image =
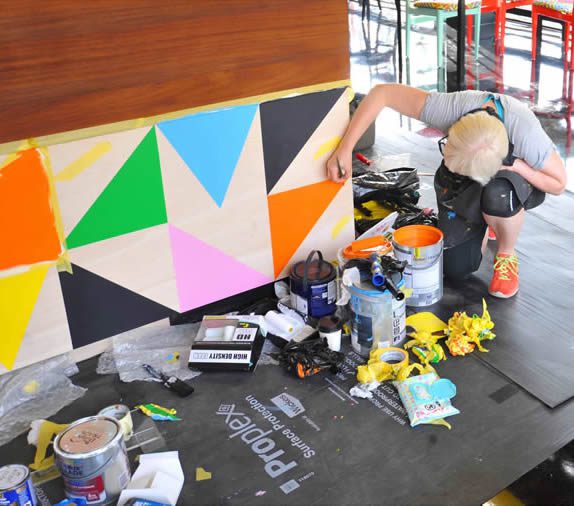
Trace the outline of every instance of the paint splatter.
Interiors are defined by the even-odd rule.
[[[207,471],[202,467],[197,467],[196,470],[196,481],[200,481],[209,480],[212,478],[212,473]]]
[[[341,218],[333,227],[331,233],[331,237],[334,241],[337,238],[347,224],[352,220],[352,216],[348,215],[346,215]]]
[[[336,136],[321,144],[321,145],[314,154],[313,159],[317,160],[327,154],[329,154],[335,150],[341,141],[341,136]]]

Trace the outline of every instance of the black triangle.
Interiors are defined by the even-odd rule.
[[[339,88],[331,90],[275,100],[260,104],[260,112],[267,191],[268,195],[299,152],[343,93],[345,88]]]
[[[84,269],[72,263],[73,275],[66,272],[59,273],[68,322],[74,349],[98,341],[170,316],[177,313],[136,293]]]

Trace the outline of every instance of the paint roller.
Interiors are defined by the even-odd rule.
[[[293,323],[289,320],[291,319],[284,314],[271,310],[265,314],[265,318],[269,324],[279,330],[285,334],[291,334],[294,330]]]
[[[375,253],[370,256],[369,260],[371,263],[371,283],[377,288],[384,291],[386,288],[398,302],[405,298],[405,294],[398,288],[392,278],[392,274],[396,272],[402,273],[406,265],[406,261],[400,262],[388,256],[381,256]]]

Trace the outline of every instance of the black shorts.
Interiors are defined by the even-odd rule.
[[[482,214],[481,201],[483,186],[469,178],[451,173],[442,162],[435,175],[434,183],[437,200],[439,219],[439,227],[444,235],[444,273],[448,278],[462,279],[479,269],[482,258],[481,247],[487,226]],[[496,174],[495,178],[502,178],[507,180],[513,187],[518,200],[523,208],[527,210],[536,207],[544,201],[545,193],[534,187],[521,176],[514,172],[502,170]]]

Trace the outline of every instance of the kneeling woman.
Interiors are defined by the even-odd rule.
[[[327,173],[332,180],[341,182],[351,175],[353,146],[385,106],[421,121],[448,134],[438,142],[444,159],[435,176],[435,188],[439,213],[439,225],[445,235],[445,253],[444,264],[445,276],[462,279],[479,268],[487,237],[487,225],[497,238],[497,251],[494,261],[494,270],[489,292],[494,296],[505,298],[515,295],[519,287],[518,264],[515,248],[524,219],[524,212],[542,203],[546,193],[558,195],[565,190],[566,174],[563,163],[550,139],[533,113],[523,104],[512,97],[476,91],[468,91],[449,93],[431,93],[404,85],[386,84],[375,86],[363,100],[355,113],[339,146],[327,163]]]

